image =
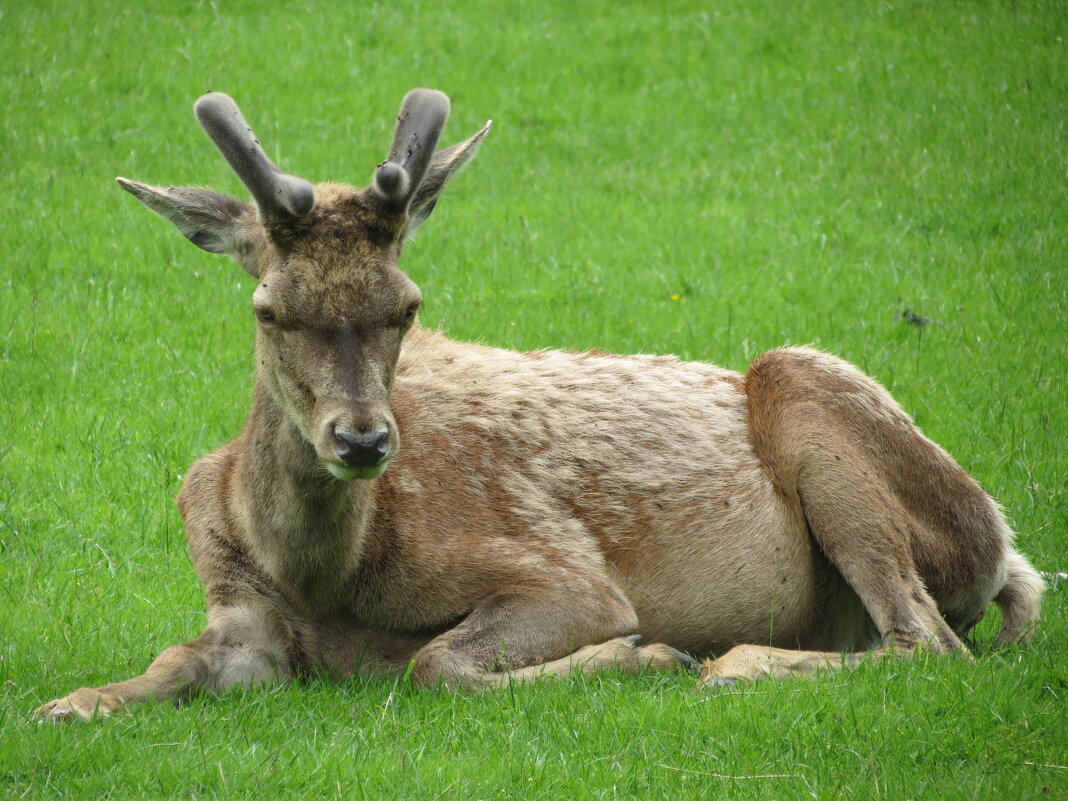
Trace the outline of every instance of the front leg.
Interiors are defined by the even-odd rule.
[[[236,605],[212,610],[207,628],[197,639],[166,648],[142,676],[97,688],[84,688],[40,706],[33,715],[39,721],[89,720],[97,716],[113,715],[132,705],[151,700],[181,700],[200,690],[220,691],[237,684],[276,681],[292,677],[292,670],[286,655],[284,637],[269,615],[250,606]]]
[[[413,660],[412,677],[418,684],[434,686],[443,683],[450,688],[478,689],[534,680],[542,677],[565,675],[577,669],[586,673],[612,667],[630,670],[673,668],[694,663],[685,655],[665,645],[642,646],[636,634],[638,622],[633,608],[617,589],[608,586],[587,594],[542,589],[501,591],[484,599],[459,625],[439,636],[418,651]]]

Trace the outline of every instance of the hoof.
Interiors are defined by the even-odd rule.
[[[37,708],[32,715],[37,722],[64,723],[71,721],[82,722],[109,717],[123,710],[122,700],[115,696],[103,694],[93,689],[81,689],[63,698],[51,701]]]
[[[702,668],[702,663],[688,654],[668,646],[669,650],[676,659],[681,667],[687,670],[694,671],[698,671]]]
[[[696,691],[710,691],[714,693],[723,692],[735,692],[740,690],[737,679],[733,678],[717,677],[710,677],[712,678],[702,679],[697,683]]]
[[[39,723],[46,723],[59,724],[74,721],[81,722],[87,720],[72,707],[60,700],[56,700],[37,708],[33,714],[33,720]]]

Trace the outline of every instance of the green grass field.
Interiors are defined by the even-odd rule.
[[[403,265],[427,297],[422,319],[460,338],[524,349],[555,347],[674,353],[739,369],[769,346],[814,343],[868,370],[1005,506],[1023,549],[1041,570],[1068,570],[1068,5],[1064,2],[612,2],[324,3],[38,1],[5,4],[0,17],[0,174],[0,431],[0,797],[16,799],[100,798],[586,799],[633,798],[1068,799],[1068,593],[1064,582],[1049,589],[1041,629],[1025,648],[991,651],[996,611],[976,631],[977,662],[934,658],[883,663],[823,680],[757,684],[738,693],[694,694],[692,676],[602,676],[473,696],[413,690],[402,682],[360,678],[198,698],[182,708],[153,704],[108,723],[61,727],[32,724],[31,710],[54,696],[140,673],[163,647],[199,634],[204,603],[172,500],[190,463],[240,431],[251,391],[252,281],[233,264],[199,251],[115,186],[116,174],[156,184],[199,184],[244,197],[244,190],[192,119],[191,102],[209,88],[232,93],[280,166],[310,179],[366,183],[388,148],[396,105],[411,86],[434,85],[453,97],[448,144],[495,120],[488,143],[405,253]],[[935,321],[919,328],[898,317],[904,309]]]

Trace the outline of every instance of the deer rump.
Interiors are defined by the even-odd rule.
[[[477,688],[612,667],[635,671],[700,665],[702,685],[826,671],[921,647],[940,652],[967,651],[961,640],[995,600],[1002,610],[1001,643],[1023,639],[1039,616],[1042,579],[1018,552],[999,508],[946,452],[926,438],[880,385],[834,356],[806,348],[783,348],[757,357],[745,375],[672,358],[543,351],[522,354],[450,340],[416,322],[422,294],[397,265],[405,238],[429,216],[446,184],[474,155],[490,128],[435,154],[450,104],[440,92],[413,89],[402,105],[391,150],[367,189],[307,182],[282,172],[267,159],[231,98],[214,92],[197,101],[197,118],[255,198],[252,204],[200,189],[159,188],[120,178],[119,184],[208,252],[230,255],[258,281],[253,298],[258,373],[245,432],[190,468],[179,499],[193,560],[207,593],[208,625],[198,638],[166,649],[143,675],[103,687],[80,689],[37,709],[39,720],[89,719],[140,702],[252,682],[287,680],[309,672],[407,671],[422,684]]]

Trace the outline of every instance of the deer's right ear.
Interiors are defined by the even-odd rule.
[[[117,181],[121,187],[154,211],[172,222],[186,238],[199,247],[209,252],[231,255],[251,274],[257,275],[256,264],[250,263],[253,249],[251,232],[255,229],[256,211],[252,205],[212,191],[195,188],[163,188],[146,185],[119,177]]]

